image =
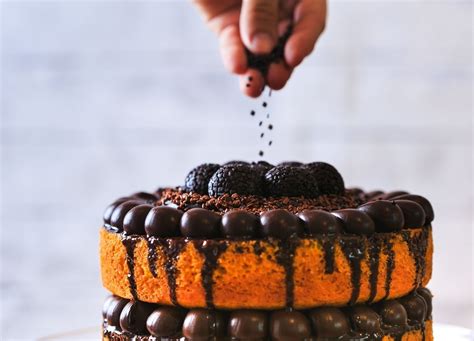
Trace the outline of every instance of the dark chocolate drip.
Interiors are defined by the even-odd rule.
[[[413,258],[415,265],[416,272],[414,282],[414,287],[419,287],[422,282],[426,272],[426,253],[428,244],[429,232],[429,228],[423,228],[420,234],[415,232],[412,236],[409,230],[402,231],[403,237],[408,246],[410,253]]]
[[[164,264],[165,271],[167,278],[171,303],[177,306],[179,305],[177,298],[177,294],[176,289],[177,287],[176,280],[178,273],[177,261],[181,252],[187,244],[187,239],[177,238],[175,239],[156,239],[162,250],[165,257]]]
[[[218,266],[218,259],[221,254],[228,248],[228,244],[223,242],[215,242],[211,240],[197,241],[197,239],[194,243],[195,248],[203,255],[205,259],[202,269],[201,268],[202,285],[205,291],[206,306],[209,308],[214,308],[213,293],[213,275],[215,270]]]
[[[369,279],[370,285],[370,294],[368,299],[368,303],[373,302],[377,294],[377,288],[378,278],[380,259],[380,255],[382,243],[382,239],[378,235],[374,235],[369,243],[371,246],[368,251],[369,253],[369,261],[370,275]]]
[[[262,244],[260,240],[256,240],[254,244],[253,245],[253,251],[256,255],[260,256],[265,250],[265,248]]]
[[[287,308],[293,307],[294,303],[294,257],[296,250],[300,243],[300,239],[298,238],[290,237],[290,238],[278,241],[278,251],[276,255],[276,261],[284,268],[285,272],[285,278],[286,298],[285,303]]]
[[[335,236],[327,236],[321,240],[322,245],[324,254],[325,264],[325,273],[327,274],[331,274],[334,272],[335,268]]]
[[[152,238],[147,238],[148,255],[147,257],[149,269],[153,277],[157,278],[156,268],[157,254],[156,250],[157,244],[156,239]]]
[[[364,257],[365,253],[365,239],[360,237],[353,237],[349,238],[340,240],[340,244],[343,252],[345,256],[349,263],[351,271],[351,277],[352,291],[350,299],[347,305],[354,305],[357,301],[360,292],[361,278],[361,262]]]
[[[395,255],[393,249],[393,244],[390,239],[391,238],[388,238],[384,240],[384,251],[387,256],[386,267],[385,289],[385,295],[383,299],[385,299],[389,296],[392,280],[392,275],[395,265]]]
[[[126,258],[128,269],[128,273],[127,277],[129,282],[130,291],[133,297],[136,301],[138,298],[137,291],[137,287],[135,279],[134,268],[135,263],[134,260],[134,252],[136,245],[139,241],[139,239],[135,237],[127,236],[123,235],[121,240],[126,249]]]

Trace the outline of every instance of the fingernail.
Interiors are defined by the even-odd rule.
[[[256,33],[253,37],[250,43],[251,43],[250,50],[254,53],[259,54],[263,54],[270,53],[274,46],[274,40],[272,36],[270,34],[261,32],[263,33]]]

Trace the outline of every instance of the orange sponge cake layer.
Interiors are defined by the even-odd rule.
[[[272,239],[250,240],[191,240],[180,237],[167,239],[135,235],[129,236],[112,232],[102,228],[100,232],[100,255],[102,280],[105,287],[114,294],[121,297],[155,303],[180,305],[184,307],[208,307],[224,309],[246,308],[251,309],[275,309],[291,306],[301,309],[325,305],[343,306],[348,304],[371,302],[404,296],[420,285],[426,285],[431,277],[433,248],[431,226],[389,233],[377,233],[370,236],[358,236],[341,234],[320,236],[312,238],[294,238],[284,241]],[[407,335],[403,340],[418,340]]]

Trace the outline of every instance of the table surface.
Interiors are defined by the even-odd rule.
[[[434,326],[434,336],[435,340],[444,340],[457,341],[472,340],[474,339],[474,335],[473,331],[466,328],[451,325],[435,323]],[[100,335],[100,327],[91,327],[89,328],[85,328],[81,330],[67,331],[53,335],[44,337],[38,340],[72,340],[96,340],[98,334]]]

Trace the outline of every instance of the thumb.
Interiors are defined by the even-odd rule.
[[[277,41],[278,37],[277,29],[278,21],[278,12],[279,0],[243,0],[240,19],[240,25],[241,37],[244,44],[252,53],[259,54],[266,54],[271,52]]]

